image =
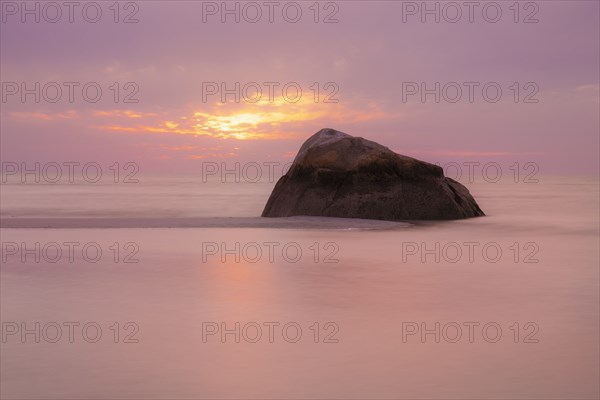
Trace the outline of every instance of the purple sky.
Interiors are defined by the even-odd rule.
[[[304,140],[322,127],[329,127],[382,143],[398,152],[432,162],[495,161],[507,166],[517,162],[537,162],[541,173],[599,173],[599,36],[599,1],[536,1],[538,23],[515,23],[511,2],[500,2],[503,13],[499,23],[486,22],[481,11],[484,1],[476,10],[471,24],[466,14],[456,23],[421,22],[419,13],[402,22],[405,1],[338,1],[337,24],[314,23],[311,2],[300,2],[303,12],[300,22],[293,24],[283,20],[281,6],[274,11],[275,23],[268,23],[266,14],[258,23],[219,22],[219,14],[202,23],[202,2],[138,1],[137,24],[114,23],[111,2],[101,2],[103,18],[94,24],[83,21],[80,10],[75,10],[75,23],[69,23],[66,16],[56,23],[20,21],[3,2],[0,46],[1,76],[6,96],[6,82],[25,82],[32,88],[35,82],[98,82],[104,93],[98,104],[83,101],[80,88],[75,90],[75,103],[68,103],[66,90],[58,103],[21,101],[19,95],[9,95],[1,105],[1,156],[3,161],[97,161],[136,161],[144,172],[193,173],[201,161],[289,161]],[[218,95],[203,103],[203,82],[225,82],[229,87],[250,82],[297,82],[304,92],[298,104],[281,99],[281,86],[275,90],[275,103],[221,103]],[[422,103],[418,94],[403,102],[403,82],[423,82],[433,89],[435,82],[480,82],[472,104],[465,85],[460,101],[435,103],[432,94]],[[114,103],[109,86],[113,83],[136,82],[138,104]],[[320,83],[320,101],[325,97],[327,81],[336,83],[338,103],[315,103],[310,86]],[[494,81],[503,89],[501,100],[493,104],[482,99],[481,86]],[[523,103],[523,99],[537,86],[536,103]],[[522,2],[519,20],[536,10]],[[322,2],[320,20],[335,9]],[[520,102],[513,101],[515,81],[520,83]],[[121,9],[120,18],[132,11]]]

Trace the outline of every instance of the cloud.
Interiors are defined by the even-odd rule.
[[[81,118],[76,110],[68,110],[66,111],[57,113],[37,112],[11,112],[9,116],[19,119],[28,119],[42,121],[49,121],[71,119],[76,119]]]
[[[158,115],[155,113],[148,113],[138,112],[130,110],[96,110],[92,112],[92,116],[99,117],[121,117],[126,118],[139,119],[147,117],[154,117]]]
[[[600,85],[596,84],[589,84],[585,85],[582,85],[575,87],[575,91],[580,92],[600,93]]]
[[[204,136],[221,139],[254,140],[265,140],[288,139],[303,136],[306,132],[297,132],[297,124],[322,121],[323,126],[338,122],[350,123],[381,119],[397,119],[400,114],[386,113],[374,101],[362,106],[358,101],[347,104],[337,103],[317,103],[310,99],[301,100],[295,103],[286,102],[283,97],[257,103],[216,103],[209,106],[203,105],[192,107],[182,115],[175,112],[164,112],[159,119],[158,114],[126,111],[95,111],[94,117],[125,117],[136,120],[135,124],[116,121],[102,125],[93,125],[94,128],[108,131],[125,133],[172,134]]]

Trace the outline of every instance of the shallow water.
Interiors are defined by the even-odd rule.
[[[62,186],[51,187],[8,185],[2,187],[2,221],[2,239],[1,296],[3,331],[1,371],[3,398],[536,398],[598,398],[599,352],[599,182],[593,178],[546,178],[538,184],[478,183],[467,185],[488,217],[460,221],[410,224],[316,218],[269,219],[267,226],[258,218],[273,184],[204,185],[158,180],[138,187]],[[71,228],[15,228],[24,216],[35,226],[52,226],[51,218],[71,218]],[[130,218],[129,223],[116,227],[94,228],[97,217],[114,221]],[[39,344],[34,335],[8,334],[13,327],[34,329],[40,321]],[[153,228],[136,227],[149,217],[163,225]],[[65,243],[76,242],[71,260]],[[55,340],[55,322],[61,327],[62,337]],[[40,242],[40,251],[24,252],[22,242],[31,250]],[[73,344],[69,340],[68,323],[73,323]],[[96,325],[103,331],[94,344]],[[192,227],[179,227],[184,220],[192,221]]]

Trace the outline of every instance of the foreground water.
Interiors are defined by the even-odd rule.
[[[273,184],[203,184],[187,180],[156,179],[142,185],[4,185],[2,189],[1,344],[1,394],[3,398],[289,398],[599,398],[599,188],[597,178],[542,178],[538,184],[480,182],[468,185],[487,217],[462,221],[414,224],[316,218],[258,219]]]

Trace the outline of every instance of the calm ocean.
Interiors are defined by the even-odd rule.
[[[571,177],[540,177],[539,184],[481,182],[466,184],[487,216],[469,220],[429,223],[404,223],[318,218],[264,219],[258,218],[274,183],[227,184],[190,179],[147,178],[136,184],[1,185],[2,244],[1,287],[2,317],[2,398],[102,398],[424,398],[599,398],[599,183],[597,178]]]

